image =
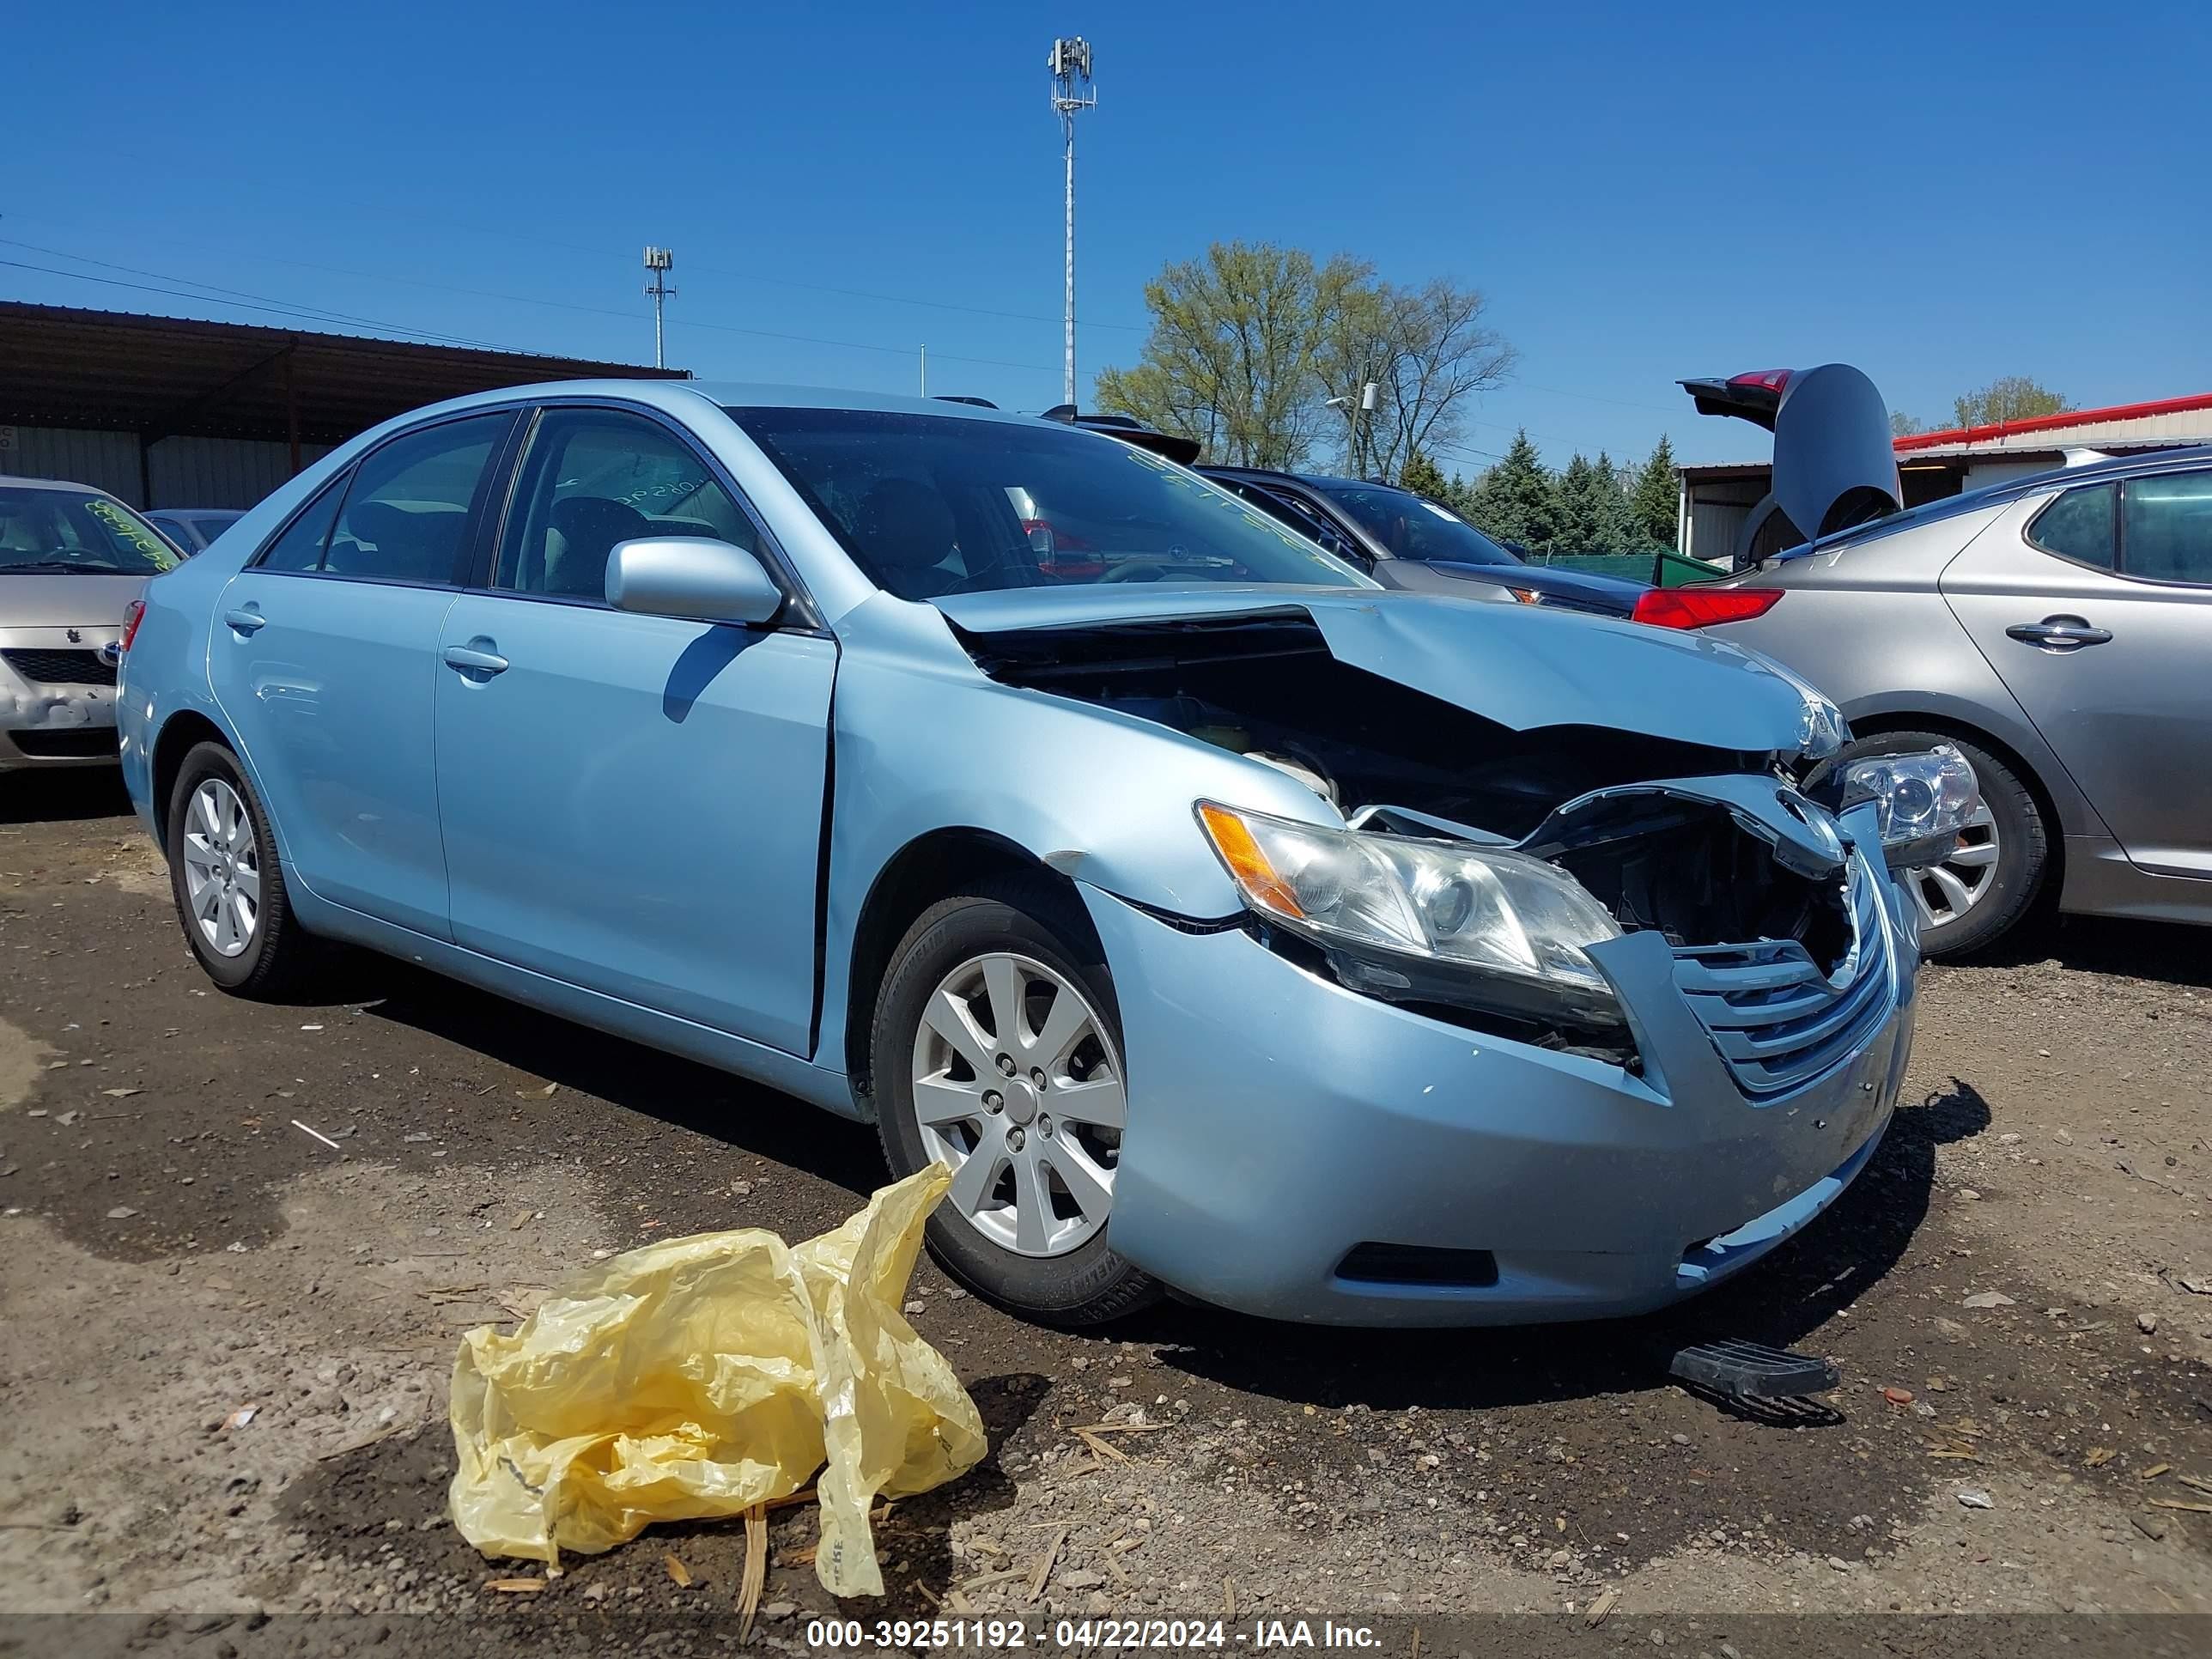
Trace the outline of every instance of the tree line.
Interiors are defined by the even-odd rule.
[[[1199,441],[1207,462],[1299,471],[1325,459],[1352,476],[1396,479],[1460,513],[1494,538],[1539,553],[1638,551],[1674,544],[1676,485],[1672,451],[1665,440],[1639,467],[1576,455],[1562,472],[1548,470],[1524,432],[1504,457],[1471,483],[1442,472],[1432,458],[1462,444],[1466,410],[1474,395],[1504,384],[1516,358],[1514,348],[1485,322],[1485,296],[1443,278],[1404,287],[1378,278],[1371,264],[1343,253],[1322,260],[1302,250],[1237,241],[1213,244],[1200,258],[1171,263],[1145,289],[1152,325],[1135,365],[1103,369],[1097,380],[1096,404]]]
[[[1453,509],[1493,539],[1540,556],[1644,553],[1677,546],[1678,475],[1670,442],[1664,435],[1641,465],[1622,466],[1602,451],[1594,461],[1577,452],[1562,471],[1548,469],[1526,432],[1520,431],[1502,457],[1470,483],[1456,474],[1448,476],[1424,454],[1416,452],[1399,473],[1399,483]]]

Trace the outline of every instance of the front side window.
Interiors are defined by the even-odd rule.
[[[877,585],[909,600],[1013,587],[1130,581],[1183,585],[1217,582],[1366,586],[1364,580],[1284,525],[1188,472],[1115,438],[1052,426],[908,413],[788,408],[733,408],[730,411]]]
[[[2034,520],[2029,530],[2029,541],[2045,550],[2081,563],[2108,570],[2116,568],[2115,514],[2117,486],[2108,483],[2068,490],[2043,509]]]
[[[454,581],[471,507],[489,463],[512,426],[511,411],[453,420],[400,436],[374,451],[357,465],[319,565],[326,574],[424,585]]]
[[[86,574],[149,576],[174,568],[180,561],[179,552],[152,526],[119,501],[90,491],[0,485],[0,574]]]
[[[2212,583],[2212,471],[2132,479],[2125,484],[2123,507],[2123,567],[2126,574],[2151,580],[2200,584]]]
[[[602,599],[610,552],[620,542],[649,537],[716,538],[757,552],[752,523],[695,450],[654,422],[621,411],[553,409],[544,413],[532,440],[499,555],[493,585],[499,589],[574,599]]]

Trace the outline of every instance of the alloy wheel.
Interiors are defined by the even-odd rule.
[[[1908,872],[1908,883],[1923,927],[1931,928],[1956,922],[1987,895],[1993,884],[2001,857],[1997,829],[1991,810],[1985,801],[1979,804],[1961,830],[1953,848],[1941,862]]]
[[[1024,1256],[1057,1257],[1096,1237],[1109,1218],[1127,1110],[1122,1068],[1104,1022],[1078,985],[1042,962],[1007,952],[970,958],[944,976],[926,1003],[912,1053],[912,1105],[925,1152],[955,1171],[947,1204],[992,1243]]]
[[[207,949],[229,959],[240,956],[252,944],[260,917],[261,884],[258,851],[252,820],[239,793],[222,778],[210,777],[202,781],[191,797],[183,840],[186,896],[191,918]]]

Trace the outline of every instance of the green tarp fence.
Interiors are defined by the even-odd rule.
[[[1553,568],[1579,571],[1670,587],[1727,574],[1726,568],[1656,548],[1648,552],[1597,555],[1529,556],[1529,562]]]

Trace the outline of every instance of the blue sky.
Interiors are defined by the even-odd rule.
[[[2201,159],[2212,12],[2196,5],[1512,7],[1443,3],[836,7],[383,4],[374,9],[88,3],[20,7],[9,25],[10,159],[0,182],[1,297],[252,321],[296,320],[220,301],[204,284],[379,324],[520,348],[650,362],[641,246],[675,248],[669,361],[708,376],[910,391],[927,342],[931,386],[1034,410],[1060,398],[1060,161],[1043,59],[1054,33],[1085,33],[1097,51],[1099,103],[1079,132],[1079,366],[1131,362],[1142,342],[1142,283],[1164,263],[1234,237],[1359,253],[1400,282],[1445,274],[1488,294],[1492,323],[1522,353],[1515,381],[1470,410],[1456,466],[1474,471],[1524,424],[1555,465],[1577,448],[1640,457],[1663,430],[1688,460],[1762,456],[1764,434],[1691,413],[1675,378],[1845,359],[1869,370],[1896,409],[1946,418],[1953,395],[2007,373],[2030,373],[2084,406],[2212,389],[2212,189]],[[198,300],[48,275],[25,264],[201,294]]]

